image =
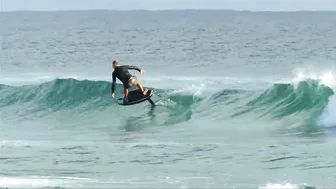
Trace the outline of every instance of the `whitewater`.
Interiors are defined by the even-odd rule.
[[[0,87],[0,187],[7,188],[211,188],[256,188],[260,189],[295,188],[333,188],[336,184],[335,173],[336,83],[335,54],[336,46],[335,28],[336,12],[258,13],[231,11],[190,11],[76,11],[54,12],[22,12],[0,13],[5,21],[2,28]],[[135,65],[145,70],[144,76],[132,71],[142,81],[143,85],[154,90],[153,100],[159,105],[153,107],[146,102],[132,106],[119,106],[111,96],[112,62],[116,58],[123,64]],[[119,81],[116,88],[117,95],[124,91]]]

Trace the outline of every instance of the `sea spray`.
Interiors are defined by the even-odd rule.
[[[317,123],[318,126],[327,127],[335,127],[336,125],[336,95],[334,95],[329,98],[329,102],[327,106],[320,117],[318,118]]]
[[[332,127],[336,126],[336,95],[331,95],[328,100],[328,104],[323,111],[321,115],[317,120],[317,125],[323,127]],[[334,74],[331,72],[327,72],[327,73],[323,75],[320,79],[322,84],[328,86],[333,89],[335,89],[336,85],[336,80],[335,82]]]

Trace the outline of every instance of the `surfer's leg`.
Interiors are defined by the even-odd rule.
[[[124,98],[127,102],[128,100],[128,89],[125,85],[124,87],[124,96],[125,94]]]
[[[132,77],[130,80],[129,85],[131,86],[136,84],[138,88],[142,91],[144,95],[146,95],[148,91],[147,89],[143,89],[143,88],[140,82],[137,77],[133,76]]]
[[[148,91],[148,89],[143,89],[143,88],[140,82],[137,83],[138,88],[142,91],[144,95],[146,95]]]

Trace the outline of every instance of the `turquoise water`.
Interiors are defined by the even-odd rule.
[[[336,185],[335,134],[336,118],[335,75],[336,41],[335,12],[302,12],[290,13],[214,11],[70,11],[66,12],[23,12],[1,13],[2,23],[1,31],[0,118],[0,187],[17,188],[239,188],[331,188]],[[145,76],[133,71],[145,86],[155,90],[153,100],[159,105],[154,108],[147,102],[132,106],[119,106],[111,96],[111,62],[118,58],[122,64],[136,65],[145,70]],[[117,95],[122,93],[122,84],[117,84]]]

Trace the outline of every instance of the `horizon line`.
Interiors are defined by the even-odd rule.
[[[170,12],[177,11],[218,11],[237,12],[244,12],[261,13],[265,12],[272,13],[286,13],[307,12],[336,12],[336,10],[308,10],[310,9],[304,10],[305,9],[299,10],[258,10],[238,9],[203,9],[187,8],[183,8],[181,9],[73,9],[53,10],[5,10],[1,10],[1,13],[5,13],[26,12],[81,12],[100,11],[121,12],[135,12],[139,11],[152,12],[163,12],[172,11]]]

